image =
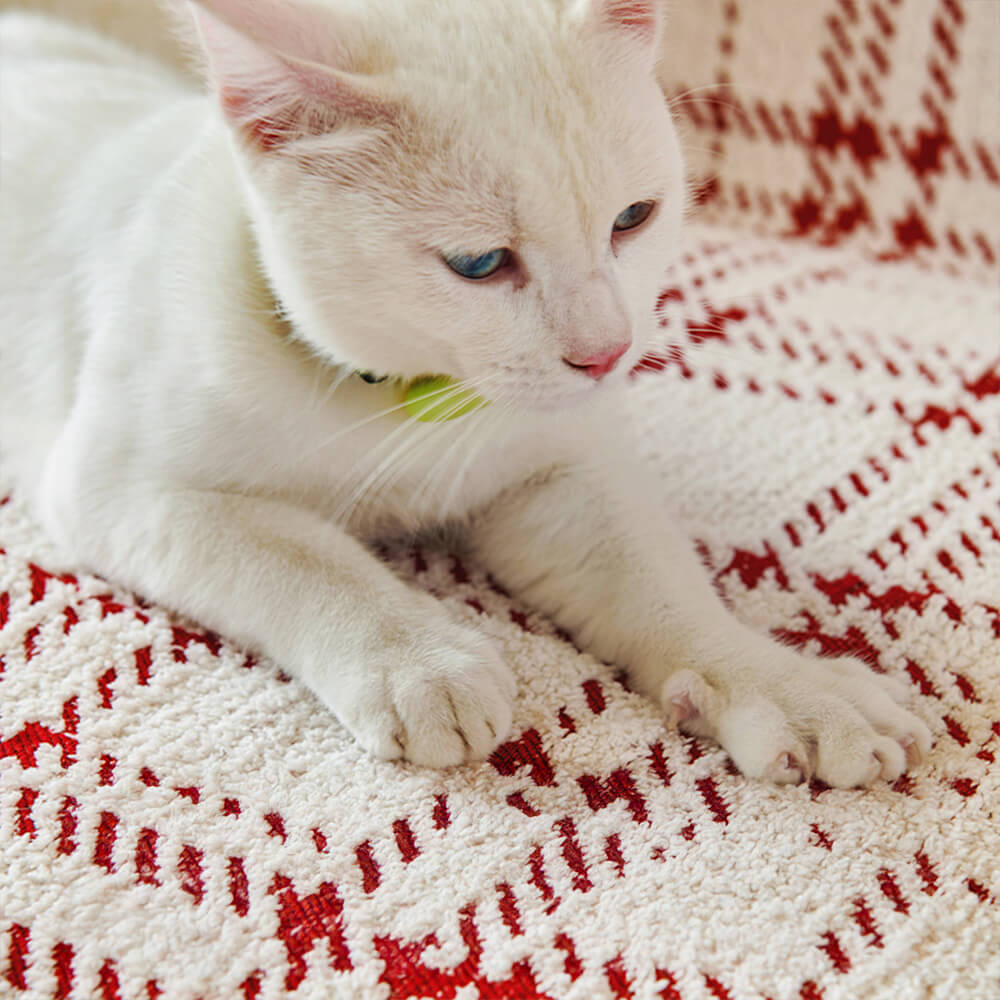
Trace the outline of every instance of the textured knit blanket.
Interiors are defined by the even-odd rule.
[[[406,548],[384,553],[397,572],[497,638],[520,680],[514,736],[484,764],[443,773],[370,760],[300,684],[224,640],[85,573],[66,573],[13,492],[0,512],[0,996],[99,998],[541,998],[986,998],[1000,994],[1000,569],[1000,341],[990,341],[1000,310],[997,290],[903,264],[873,265],[846,252],[694,230],[689,254],[672,270],[660,302],[664,344],[633,381],[629,397],[648,463],[662,475],[663,498],[689,527],[718,586],[741,618],[818,653],[852,652],[910,685],[917,710],[937,734],[930,762],[894,783],[862,791],[770,786],[740,777],[719,748],[668,731],[657,708],[623,687],[618,670],[581,654],[549,624],[449,552]]]
[[[371,761],[301,685],[225,640],[59,560],[11,486],[0,486],[0,998],[98,1000],[305,998],[491,1000],[869,1000],[985,1000],[1000,996],[1000,251],[1000,2],[979,0],[676,0],[667,84],[684,128],[703,219],[739,228],[691,229],[688,251],[663,278],[661,343],[633,380],[628,401],[645,459],[659,476],[663,504],[688,526],[718,587],[741,619],[818,654],[853,653],[904,682],[937,740],[927,763],[894,783],[862,791],[775,787],[741,778],[718,747],[669,732],[657,708],[623,687],[619,668],[582,655],[551,624],[450,552],[397,547],[382,554],[397,572],[497,639],[520,683],[513,737],[485,763],[444,773]]]

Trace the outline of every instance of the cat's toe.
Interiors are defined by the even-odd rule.
[[[808,754],[787,750],[782,752],[766,766],[761,776],[765,780],[778,784],[797,784],[810,779],[811,771]]]
[[[883,764],[867,742],[860,741],[848,750],[835,753],[820,753],[815,776],[827,785],[836,788],[845,788],[868,787],[877,781],[882,775]]]
[[[907,754],[901,743],[892,737],[880,734],[848,702],[831,700],[816,728],[817,744],[817,777],[832,787],[866,787],[880,780],[894,781],[907,770]]]
[[[511,702],[501,686],[494,684],[485,691],[477,691],[474,696],[452,692],[448,695],[456,732],[462,741],[465,751],[464,758],[472,760],[484,759],[494,750],[499,741],[508,734],[511,723]]]
[[[369,753],[382,760],[398,760],[407,756],[407,732],[402,720],[396,711],[386,684],[373,684],[355,703],[340,705],[336,713],[360,745]]]
[[[877,752],[884,761],[882,777],[893,780],[908,768],[920,765],[929,753],[933,740],[931,732],[925,723],[904,706],[909,699],[909,693],[904,686],[894,679],[867,669],[861,664],[856,664],[860,669],[849,675],[840,670],[836,689],[866,720],[881,737],[887,738]],[[833,661],[839,665],[844,661]]]
[[[668,723],[671,727],[692,735],[714,736],[719,708],[719,699],[715,691],[703,677],[691,670],[679,670],[670,676],[664,684],[661,694],[661,701],[667,716]]]
[[[807,748],[792,729],[785,712],[775,703],[754,692],[741,695],[731,695],[732,701],[719,715],[716,736],[729,753],[737,767],[749,777],[759,778],[780,784],[797,783],[807,779],[810,772],[809,754]]]
[[[880,738],[874,751],[875,756],[881,764],[879,777],[888,781],[894,781],[906,771],[908,762],[906,752],[902,745],[897,741],[886,738]]]

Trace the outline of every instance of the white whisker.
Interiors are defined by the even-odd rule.
[[[465,425],[460,431],[456,438],[430,466],[427,472],[417,487],[413,490],[412,501],[415,506],[419,506],[426,496],[430,495],[437,486],[449,469],[453,455],[461,450],[469,437],[474,435],[477,430],[481,430],[483,419],[475,419],[481,417],[482,411],[477,411],[467,416]]]
[[[479,432],[460,467],[454,472],[452,483],[441,504],[442,515],[446,518],[450,515],[453,504],[456,500],[470,468],[481,455],[485,449],[486,445],[492,443],[491,436],[486,426],[480,426],[475,429]],[[489,411],[482,411],[483,417],[481,424],[488,425],[491,421],[502,426],[503,420],[512,408],[509,404],[505,404]]]
[[[411,403],[404,399],[399,402],[370,414],[352,424],[336,430],[333,434],[318,442],[302,457],[306,457],[324,449],[343,436],[386,417],[405,410]],[[481,377],[456,381],[438,389],[427,392],[423,398],[427,400],[432,400],[447,393],[468,390],[477,391],[500,377],[497,373]]]
[[[420,460],[439,430],[447,424],[447,418],[468,404],[467,390],[481,387],[500,377],[495,374],[476,379],[470,379],[454,383],[429,393],[423,398],[428,400],[440,397],[435,405],[446,403],[454,396],[454,404],[442,413],[439,420],[424,422],[412,415],[386,436],[366,458],[367,471],[363,473],[364,477],[338,506],[335,519],[342,520],[362,501],[388,490]],[[369,421],[365,420],[352,425],[353,429]],[[468,419],[474,418],[480,410],[468,415]]]

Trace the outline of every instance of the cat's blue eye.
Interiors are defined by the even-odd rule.
[[[640,201],[630,205],[616,217],[613,228],[616,233],[635,229],[647,220],[655,207],[655,201]]]
[[[485,279],[500,270],[510,260],[510,251],[506,248],[498,248],[481,255],[467,255],[463,254],[443,255],[443,259],[452,270],[463,277],[474,280]]]

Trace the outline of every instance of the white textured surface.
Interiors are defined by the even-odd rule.
[[[579,655],[544,622],[445,552],[394,550],[386,555],[402,574],[499,639],[520,679],[515,734],[537,733],[538,753],[519,762],[511,745],[482,766],[444,773],[369,761],[299,685],[220,640],[218,652],[171,629],[184,624],[91,576],[46,580],[36,568],[61,568],[14,493],[0,511],[0,992],[2,997],[494,997],[837,998],[984,998],[1000,992],[1000,836],[997,831],[1000,737],[1000,303],[995,288],[800,245],[742,238],[692,232],[692,254],[668,276],[664,336],[684,360],[636,378],[631,396],[645,451],[739,616],[762,628],[810,637],[811,648],[867,650],[907,684],[937,740],[929,763],[895,784],[862,791],[767,787],[736,775],[720,750],[667,732],[656,709],[619,685],[615,669]],[[596,787],[614,775],[627,796],[602,805]],[[719,326],[702,303],[741,310]],[[36,741],[66,731],[63,746]]]

